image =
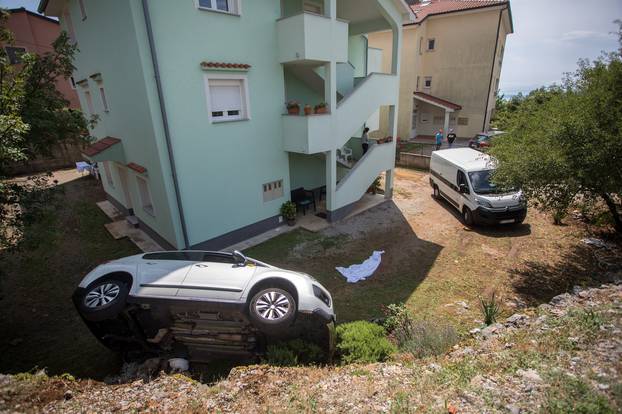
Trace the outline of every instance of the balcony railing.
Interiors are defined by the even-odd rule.
[[[287,63],[300,61],[319,62],[326,62],[331,61],[346,62],[348,58],[348,23],[309,13],[295,15],[277,20],[277,27],[279,51],[279,63]]]

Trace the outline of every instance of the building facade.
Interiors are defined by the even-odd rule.
[[[506,36],[514,32],[509,0],[446,0],[410,1],[411,7],[416,16],[415,21],[404,25],[401,55],[401,71],[398,128],[398,135],[404,139],[433,136],[439,129],[454,129],[458,137],[469,138],[480,132],[487,132],[493,114],[505,48]],[[374,33],[369,36],[370,46],[385,50],[389,40],[389,33]],[[384,54],[384,67],[388,64],[389,54]]]
[[[84,112],[101,117],[91,133],[101,139],[84,152],[89,159],[100,164],[103,186],[111,201],[132,216],[164,246],[179,248],[220,249],[279,225],[282,220],[278,210],[295,189],[315,190],[318,195],[325,193],[326,218],[333,221],[345,215],[381,172],[386,172],[388,195],[392,186],[395,142],[376,146],[347,169],[337,159],[342,146],[355,145],[365,123],[384,107],[393,120],[384,122],[396,128],[399,81],[399,54],[394,58],[385,73],[370,73],[370,55],[366,36],[372,31],[391,31],[391,48],[398,50],[402,37],[401,25],[413,18],[412,12],[403,0],[263,0],[142,0],[42,0],[38,11],[57,17],[81,50],[76,58],[74,76]],[[326,103],[327,113],[307,116],[288,114],[284,103],[292,100],[311,105]]]
[[[11,64],[20,64],[20,55],[27,52],[41,55],[53,51],[53,43],[61,33],[61,29],[58,21],[29,11],[23,8],[9,10],[10,14],[6,27],[13,33],[14,39],[13,44],[4,46]],[[69,107],[76,109],[80,107],[78,97],[72,79],[57,79],[56,86],[58,91],[62,93],[69,103]]]

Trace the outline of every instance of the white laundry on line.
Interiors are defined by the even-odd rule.
[[[341,267],[336,267],[336,270],[342,274],[346,278],[348,283],[355,283],[359,281],[364,280],[372,275],[377,269],[381,262],[381,256],[385,251],[374,251],[372,255],[366,260],[363,263],[359,264],[352,265],[347,268]]]

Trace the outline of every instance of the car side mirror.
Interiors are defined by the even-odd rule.
[[[233,257],[236,264],[240,266],[243,266],[247,264],[248,260],[246,256],[244,254],[237,250],[236,249],[233,253]]]
[[[469,192],[469,190],[466,184],[462,183],[459,185],[459,189],[460,193],[464,194],[468,194]]]

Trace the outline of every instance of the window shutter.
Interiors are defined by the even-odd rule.
[[[210,88],[211,100],[213,107],[211,112],[222,111],[241,111],[242,107],[241,87],[234,85],[211,85]]]

